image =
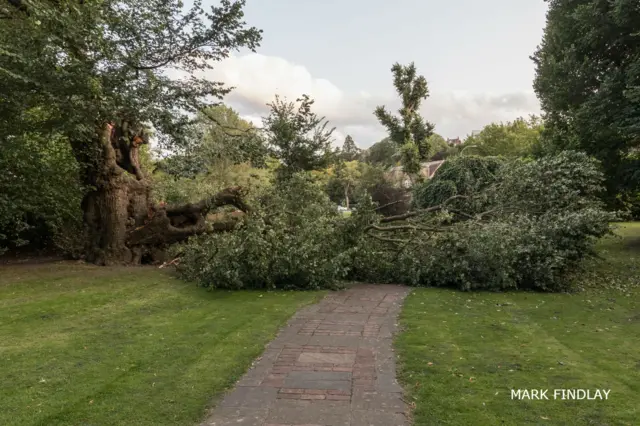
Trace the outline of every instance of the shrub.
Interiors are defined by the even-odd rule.
[[[348,266],[348,254],[345,250],[345,219],[340,215],[319,186],[303,174],[297,174],[285,182],[281,182],[255,199],[253,210],[240,228],[228,233],[209,234],[195,238],[177,248],[181,253],[180,271],[185,278],[210,288],[311,289],[330,288],[346,275]]]
[[[74,227],[82,221],[81,201],[85,191],[79,183],[79,168],[67,141],[59,137],[46,138],[35,135],[26,134],[19,137],[8,137],[3,140],[0,155],[0,229],[0,253],[5,247],[13,248],[29,244],[34,248],[44,248],[56,243],[58,238],[67,238],[66,232],[70,227]]]

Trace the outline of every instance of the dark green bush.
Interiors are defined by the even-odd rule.
[[[489,204],[488,198],[490,194],[486,189],[496,182],[497,174],[504,163],[503,159],[496,157],[464,156],[456,156],[446,161],[436,172],[432,179],[426,181],[413,189],[413,202],[415,208],[425,208],[439,205],[454,196],[469,197],[464,199],[458,199],[451,203],[451,208],[469,214],[479,213],[485,210]]]
[[[0,228],[0,252],[7,248],[14,248],[29,244],[36,249],[62,245],[59,249],[67,250],[66,246],[63,242],[81,227],[82,213],[80,206],[84,190],[79,182],[79,168],[67,141],[59,137],[45,138],[26,134],[20,137],[9,137],[2,140],[2,148],[0,152]],[[70,234],[66,234],[69,229],[75,230]]]

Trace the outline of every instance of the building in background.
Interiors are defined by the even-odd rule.
[[[390,183],[407,188],[411,187],[413,182],[411,180],[410,176],[403,172],[403,166],[397,166],[390,169],[385,175],[385,179]],[[439,161],[433,161],[421,163],[420,175],[427,179],[431,179],[440,166],[444,163],[444,159]]]

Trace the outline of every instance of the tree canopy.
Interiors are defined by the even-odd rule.
[[[339,156],[342,160],[347,161],[351,161],[358,160],[361,155],[361,150],[358,148],[353,139],[350,135],[347,135],[340,151]]]
[[[640,4],[635,0],[548,0],[549,6],[543,40],[532,57],[536,68],[534,87],[542,106],[545,122],[544,143],[548,152],[569,149],[579,149],[601,160],[606,173],[609,200],[613,200],[622,194],[625,198],[638,192],[640,180],[638,148],[640,144],[640,33],[637,26],[640,21]]]
[[[222,0],[218,6],[205,11],[201,0],[195,0],[188,10],[177,0],[126,0],[87,2],[74,0],[51,1],[40,0],[21,3],[25,9],[4,6],[0,12],[4,17],[0,32],[0,45],[4,51],[0,58],[0,67],[3,71],[0,81],[4,100],[0,107],[2,116],[14,119],[0,121],[0,132],[3,136],[16,134],[22,129],[59,132],[73,141],[85,142],[96,134],[95,122],[123,120],[151,125],[163,141],[187,143],[190,136],[185,127],[196,115],[230,91],[221,83],[195,76],[194,72],[212,68],[214,62],[227,57],[231,51],[244,47],[255,50],[261,39],[261,32],[254,27],[247,28],[242,20],[245,1]],[[190,74],[189,78],[175,78],[175,70]],[[40,111],[37,118],[25,116],[24,111]]]
[[[398,147],[391,139],[387,137],[378,142],[375,143],[367,149],[364,158],[367,163],[384,167],[389,167],[395,164],[397,155]]]
[[[247,26],[243,20],[244,0],[224,0],[205,11],[201,0],[196,0],[187,9],[180,0],[50,1],[46,0],[16,1],[0,5],[0,94],[0,137],[4,142],[19,138],[26,132],[47,143],[60,138],[69,144],[79,167],[82,187],[89,188],[81,203],[84,218],[87,260],[100,264],[123,263],[140,263],[143,258],[154,257],[158,248],[208,229],[203,219],[209,209],[227,204],[243,207],[238,189],[230,189],[193,205],[164,207],[151,203],[151,186],[144,169],[143,148],[153,135],[163,147],[184,148],[198,141],[197,122],[231,90],[222,84],[196,75],[240,48],[256,49],[261,39],[261,30]]]
[[[519,118],[513,121],[504,123],[492,123],[484,127],[478,134],[470,136],[465,140],[465,144],[469,149],[473,149],[473,153],[478,155],[491,156],[522,157],[530,155],[536,150],[539,150],[540,140],[540,136],[543,129],[542,120],[536,116],[532,116],[527,119]]]
[[[236,111],[226,105],[220,105],[207,108],[200,114],[200,118],[193,126],[194,141],[186,146],[172,150],[171,155],[158,162],[156,168],[177,177],[187,177],[192,178],[199,174],[218,172],[226,170],[228,166],[247,162],[255,166],[260,166],[264,165],[267,153],[265,144],[261,133],[249,122],[241,118]]]
[[[280,160],[282,166],[278,169],[280,177],[288,177],[298,172],[315,170],[327,167],[333,159],[331,148],[334,128],[328,128],[328,122],[311,111],[314,101],[307,95],[303,95],[294,102],[288,102],[276,96],[275,101],[267,105],[270,107],[270,115],[263,119],[263,124],[267,142],[272,155]]]

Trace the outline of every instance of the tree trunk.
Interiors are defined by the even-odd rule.
[[[155,263],[163,261],[163,253],[170,244],[186,240],[190,236],[207,232],[227,231],[233,229],[239,220],[237,216],[217,222],[206,222],[206,216],[210,209],[232,204],[246,213],[249,209],[242,200],[243,192],[240,187],[228,188],[208,199],[198,203],[175,206],[154,205],[151,199],[151,186],[142,169],[139,160],[139,147],[149,142],[141,127],[135,127],[126,122],[114,124],[102,124],[98,135],[90,145],[72,144],[76,157],[84,167],[83,174],[84,183],[93,188],[85,197],[82,204],[86,237],[85,260],[101,265]]]
[[[345,187],[345,206],[348,210],[349,208],[349,193],[350,185],[348,182],[347,185]]]

